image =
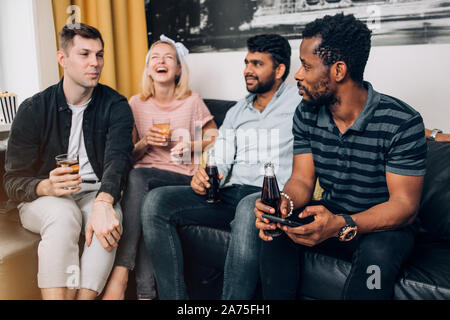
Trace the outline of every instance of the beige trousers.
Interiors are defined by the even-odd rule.
[[[60,287],[89,289],[101,294],[112,268],[115,259],[116,249],[111,252],[105,250],[94,234],[91,245],[87,247],[84,243],[84,248],[80,259],[79,248],[80,235],[84,233],[85,227],[90,217],[97,192],[100,187],[100,183],[96,184],[81,184],[81,190],[75,194],[61,197],[43,196],[31,202],[22,203],[18,206],[21,222],[24,228],[30,231],[41,235],[41,240],[38,249],[38,288],[56,288]],[[119,203],[114,208],[118,215],[121,222],[122,214]]]

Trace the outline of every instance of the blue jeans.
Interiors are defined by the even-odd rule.
[[[256,218],[254,212],[255,203],[257,199],[261,197],[261,191],[247,196],[240,201],[236,209],[236,213],[234,219],[231,223],[231,236],[224,267],[224,275],[222,299],[227,300],[249,300],[255,297],[255,293],[259,278],[259,256],[261,240],[259,237],[259,229],[256,228],[255,223]]]
[[[188,299],[184,277],[183,253],[177,228],[186,225],[200,225],[223,229],[228,229],[234,217],[236,208],[241,199],[248,195],[262,190],[258,187],[243,185],[234,185],[220,190],[220,202],[211,204],[206,202],[205,196],[196,194],[190,187],[177,186],[157,188],[150,192],[145,198],[141,212],[145,244],[153,264],[158,290],[159,299]]]
[[[115,265],[125,267],[130,270],[135,269],[137,296],[140,299],[153,299],[157,296],[152,264],[145,248],[144,242],[141,231],[142,229],[140,211],[144,198],[148,192],[157,187],[171,185],[188,185],[192,177],[189,176],[155,168],[136,168],[131,170],[129,174],[126,188],[121,203],[124,217],[123,220],[123,232],[116,255]]]
[[[352,265],[351,269],[342,292],[342,299],[356,299],[360,300],[379,299],[392,299],[394,292],[395,283],[404,263],[412,251],[414,244],[414,229],[411,225],[403,228],[391,231],[369,233],[360,235],[348,242],[341,242],[336,238],[331,238],[314,247],[310,248],[294,243],[285,233],[269,242],[262,241],[261,248],[260,267],[263,295],[264,299],[296,299],[299,282],[300,265],[304,250],[318,251],[350,261]],[[370,266],[375,266],[379,268],[379,288],[375,287],[368,277],[375,275]],[[372,284],[370,287],[367,282]]]

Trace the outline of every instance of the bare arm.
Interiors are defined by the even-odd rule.
[[[387,184],[390,196],[388,201],[377,205],[365,211],[351,215],[358,228],[359,233],[366,233],[392,230],[411,224],[418,212],[423,182],[423,176],[405,176],[387,172],[386,175]],[[346,224],[342,217],[335,215],[330,212],[323,206],[311,206],[306,208],[300,215],[300,219],[309,216],[314,216],[314,221],[309,224],[295,228],[280,226],[294,242],[309,246],[314,246],[332,237],[336,237],[340,229]]]
[[[435,141],[440,142],[450,142],[450,134],[446,133],[437,133],[435,137]],[[427,139],[430,139],[430,137],[432,130],[428,129],[425,129],[425,134]]]
[[[190,156],[195,152],[201,153],[208,146],[213,144],[218,133],[217,127],[214,120],[210,120],[203,126],[202,131],[202,139],[197,141],[194,140],[189,142],[180,141],[176,146],[171,149],[171,153],[179,157],[183,157],[185,154],[190,152]]]
[[[386,172],[386,179],[390,196],[388,201],[375,206],[365,211],[352,216],[358,227],[360,233],[364,233],[391,230],[408,225],[414,220],[418,212],[423,184],[423,176],[405,176]]]
[[[313,158],[312,154],[300,154],[294,156],[292,173],[284,188],[283,192],[290,196],[293,201],[295,209],[305,206],[311,200],[315,185],[316,181],[315,170]]]
[[[205,124],[202,129],[202,139],[201,144],[202,152],[209,145],[213,144],[218,134],[217,126],[214,120],[211,120]],[[193,150],[195,150],[193,144],[192,149]]]

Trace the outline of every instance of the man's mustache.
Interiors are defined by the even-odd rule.
[[[253,75],[245,75],[245,79],[251,79],[258,80],[258,77]]]

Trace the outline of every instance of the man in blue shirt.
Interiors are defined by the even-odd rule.
[[[367,26],[352,15],[337,14],[313,21],[305,27],[300,48],[301,67],[295,76],[303,101],[296,111],[293,120],[294,149],[293,171],[283,191],[292,200],[292,205],[283,197],[280,208],[284,216],[293,209],[301,211],[299,218],[314,218],[312,222],[299,227],[280,226],[286,233],[275,238],[265,235],[263,231],[277,227],[261,216],[265,212],[275,212],[258,200],[255,209],[260,236],[264,241],[261,247],[261,273],[263,296],[268,299],[296,299],[300,273],[300,257],[307,247],[326,250],[353,263],[342,292],[342,299],[391,299],[394,292],[394,286],[402,266],[408,257],[414,245],[414,228],[412,224],[418,212],[426,163],[426,145],[423,121],[419,113],[402,101],[375,91],[368,82],[363,81],[363,74],[370,50],[371,33]],[[324,191],[321,203],[316,205],[309,204],[317,178]],[[370,283],[371,270],[378,270],[376,283]]]
[[[220,202],[211,204],[206,202],[206,193],[209,186],[209,178],[204,168],[199,168],[191,182],[191,187],[175,186],[158,188],[150,192],[144,202],[142,213],[144,239],[153,264],[160,299],[188,299],[184,279],[183,254],[177,228],[184,225],[202,225],[218,228],[232,229],[232,237],[225,270],[224,288],[229,288],[229,292],[224,292],[224,297],[237,299],[242,297],[233,295],[242,291],[236,285],[245,285],[248,298],[252,297],[258,278],[259,239],[257,230],[254,226],[255,218],[252,211],[256,200],[260,196],[264,173],[264,163],[271,162],[275,164],[278,180],[282,187],[290,175],[293,157],[283,157],[282,154],[292,154],[292,119],[294,111],[301,100],[295,87],[283,83],[289,73],[291,50],[288,40],[278,35],[260,35],[248,39],[248,53],[245,59],[246,66],[244,72],[247,90],[251,93],[229,110],[221,127],[213,149],[221,181]],[[244,229],[250,229],[247,233]]]

